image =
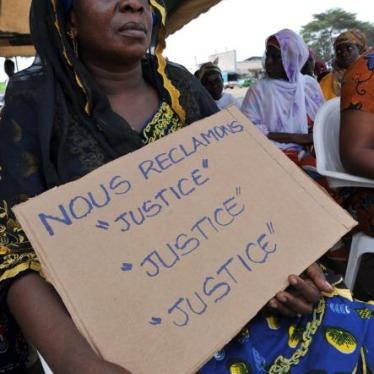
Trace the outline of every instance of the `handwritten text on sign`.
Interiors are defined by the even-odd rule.
[[[119,265],[120,270],[126,273],[140,270],[147,277],[153,278],[159,276],[162,272],[175,267],[186,256],[202,248],[203,244],[213,235],[224,230],[235,223],[247,208],[240,200],[241,186],[236,186],[226,199],[208,214],[198,217],[187,229],[165,244],[163,248],[151,249],[139,264],[126,261]],[[278,248],[275,240],[270,238],[274,231],[273,223],[269,220],[266,224],[264,231],[244,244],[242,249],[238,249],[236,255],[226,259],[216,271],[203,279],[201,290],[192,290],[193,297],[181,297],[165,311],[174,325],[180,327],[188,326],[191,315],[203,315],[208,309],[208,300],[217,303],[229,295],[232,289],[238,281],[232,269],[235,262],[241,265],[246,271],[251,272],[254,265],[266,263],[269,255],[276,252]],[[171,208],[176,201],[187,198],[210,181],[208,159],[202,159],[201,165],[177,180],[173,185],[164,187],[155,192],[136,209],[126,209],[111,220],[97,219],[96,229],[108,231],[114,229],[126,233],[163,213],[166,209]],[[40,221],[50,236],[56,235],[60,225],[73,225],[74,221],[81,221],[90,216],[95,210],[109,206],[114,200],[113,196],[120,197],[126,196],[135,189],[132,182],[127,178],[115,175],[106,183],[100,183],[96,191],[76,196],[55,208],[55,213],[42,212],[38,214]],[[153,160],[145,160],[138,164],[137,169],[145,183],[155,174],[159,174],[180,163],[196,153],[200,147],[207,147],[213,142],[218,142],[227,137],[243,132],[244,128],[240,123],[233,121],[231,123],[214,127],[196,137],[192,137],[189,146],[181,144],[155,156]],[[151,317],[149,324],[156,326],[163,322],[163,317]]]
[[[38,217],[50,236],[54,236],[59,225],[72,225],[75,221],[79,221],[88,217],[97,209],[107,207],[112,201],[114,196],[125,196],[134,190],[132,182],[126,177],[115,175],[107,183],[100,183],[96,192],[91,191],[73,198],[63,204],[59,204],[54,213],[39,212]],[[189,174],[181,177],[171,186],[166,186],[155,192],[136,209],[125,211],[110,222],[101,220],[97,220],[97,228],[107,230],[113,224],[125,233],[135,226],[140,226],[148,219],[157,217],[166,209],[173,205],[176,200],[184,199],[193,193],[201,186],[208,182],[209,178],[205,176],[200,168],[196,168]],[[181,144],[155,156],[154,160],[144,160],[138,166],[138,170],[145,181],[149,180],[153,174],[160,174],[174,166],[178,165],[196,153],[202,147],[207,147],[215,142],[219,142],[226,137],[244,132],[244,126],[233,120],[231,123],[214,127],[203,133],[199,137],[193,136],[188,147]],[[208,160],[203,160],[201,168],[208,169]]]

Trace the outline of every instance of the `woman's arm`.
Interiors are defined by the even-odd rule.
[[[301,145],[311,145],[313,142],[313,134],[299,134],[285,133],[275,132],[271,132],[268,134],[268,138],[273,141],[276,141],[280,143],[293,143]]]
[[[373,179],[374,179],[374,113],[357,110],[346,110],[342,112],[341,119],[340,144],[340,151],[342,163],[345,169],[350,173]]]
[[[12,313],[26,337],[38,350],[47,361],[54,373],[74,374],[81,373],[100,374],[104,373],[113,374],[124,374],[128,372],[118,366],[105,362],[99,358],[79,332],[53,287],[36,273],[28,273],[13,283],[8,291],[7,302]]]
[[[0,302],[8,305],[11,312],[20,326],[21,330],[46,359],[55,373],[126,373],[121,369],[106,363],[98,357],[85,340],[79,333],[54,289],[37,272],[42,268],[26,236],[17,222],[10,208],[28,197],[37,195],[46,190],[42,164],[43,155],[41,150],[38,130],[36,106],[27,97],[12,95],[8,91],[8,100],[2,114],[0,125],[0,276]]]

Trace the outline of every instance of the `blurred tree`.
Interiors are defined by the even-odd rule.
[[[352,29],[358,29],[366,34],[368,41],[368,45],[374,46],[374,25],[369,22],[363,22],[356,19],[356,14],[347,12],[341,9],[337,8],[335,9],[331,9],[323,13],[315,14],[313,16],[313,20],[302,27],[301,34],[308,46],[314,49],[318,57],[322,58],[327,62],[331,63],[333,56],[333,41],[340,33]]]

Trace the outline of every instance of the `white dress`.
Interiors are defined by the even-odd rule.
[[[238,107],[240,110],[240,105],[241,107],[239,100],[235,98],[232,94],[224,92],[222,96],[219,100],[216,100],[216,103],[219,109],[221,110],[226,108],[232,105],[234,105]]]

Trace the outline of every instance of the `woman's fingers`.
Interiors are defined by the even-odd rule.
[[[296,316],[297,313],[296,313],[290,309],[284,304],[281,302],[280,302],[275,298],[273,298],[269,303],[269,307],[275,312],[283,315],[287,317],[292,317]]]
[[[277,294],[276,296],[277,302],[281,303],[282,307],[292,311],[295,314],[308,314],[312,312],[313,310],[314,303],[309,302],[300,296],[294,295],[292,293],[286,292],[285,291]]]
[[[327,281],[320,267],[315,263],[308,267],[301,277],[294,275],[289,276],[290,287],[285,290],[280,292],[269,302],[269,306],[283,315],[291,317],[300,314],[308,314],[312,312],[314,306],[320,299],[322,291],[326,292],[330,292],[334,289]]]
[[[331,284],[327,281],[325,276],[321,268],[317,263],[314,263],[308,267],[304,274],[315,284],[320,291],[325,292],[332,292],[333,288]]]
[[[309,303],[314,304],[318,302],[320,298],[320,291],[311,279],[303,279],[297,276],[293,275],[289,277],[289,281],[292,288],[288,292],[295,296],[303,299]]]

